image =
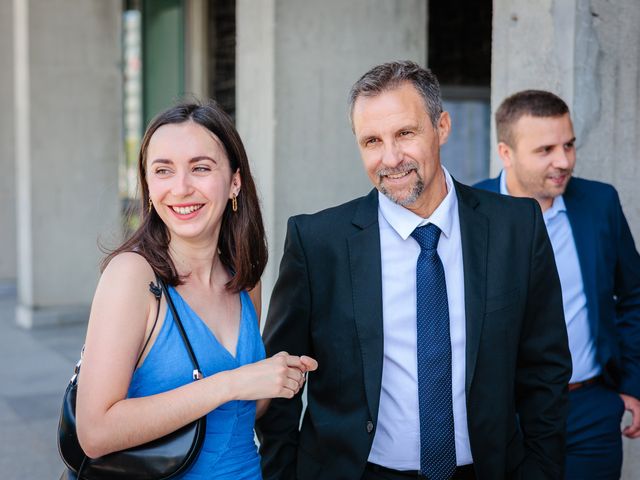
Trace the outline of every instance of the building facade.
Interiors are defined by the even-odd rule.
[[[447,71],[443,85],[447,107],[452,113],[454,138],[444,151],[445,163],[459,180],[471,182],[498,170],[491,114],[506,95],[525,88],[546,88],[562,96],[572,109],[578,145],[577,175],[613,183],[617,187],[635,239],[640,238],[640,168],[637,161],[640,133],[640,46],[640,2],[633,0],[543,0],[493,0],[469,2],[458,14],[426,0],[139,0],[0,0],[0,162],[3,174],[0,179],[0,296],[17,295],[16,321],[26,328],[85,319],[99,273],[100,245],[114,247],[122,236],[124,207],[136,188],[130,171],[142,127],[153,114],[185,94],[216,98],[235,118],[246,146],[261,196],[271,259],[263,281],[266,300],[275,279],[289,215],[315,211],[366,193],[371,187],[364,173],[348,121],[346,99],[351,84],[372,65],[393,59],[409,59]]]

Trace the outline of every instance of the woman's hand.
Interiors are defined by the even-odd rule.
[[[302,365],[303,365],[304,369],[302,370],[304,374],[305,373],[311,371],[315,371],[318,367],[318,362],[314,359],[308,356],[304,355],[303,355],[299,357]]]
[[[317,362],[310,357],[306,356],[301,357],[290,355],[286,352],[281,352],[264,360],[244,366],[229,372],[232,378],[233,399],[246,400],[255,400],[267,398],[291,398],[301,390],[305,381],[305,373],[317,369]]]

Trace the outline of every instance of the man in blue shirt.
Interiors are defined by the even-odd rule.
[[[622,434],[630,438],[640,438],[640,297],[640,259],[615,189],[608,184],[571,177],[576,161],[575,137],[568,107],[564,101],[552,93],[527,89],[504,100],[495,115],[498,141],[498,152],[505,168],[498,177],[480,182],[476,187],[518,197],[532,197],[539,202],[554,252],[561,284],[564,310],[573,365],[573,372],[569,386],[570,410],[567,426],[567,454],[566,479],[619,479],[622,463],[621,417],[625,409],[632,413],[633,422],[622,430]]]

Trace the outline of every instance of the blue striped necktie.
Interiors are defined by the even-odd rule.
[[[420,472],[430,480],[449,480],[455,472],[456,466],[455,440],[452,397],[452,363],[448,304],[444,269],[437,251],[437,247],[441,231],[436,225],[429,224],[416,228],[411,234],[421,247],[416,269],[417,301],[417,366],[420,426]]]

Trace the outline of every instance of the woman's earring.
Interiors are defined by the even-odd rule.
[[[231,202],[232,200],[232,210],[233,212],[237,212],[238,208],[237,199],[237,195],[234,193],[233,192]]]
[[[148,201],[148,213],[151,213],[152,207],[153,206],[151,198],[149,198]]]

